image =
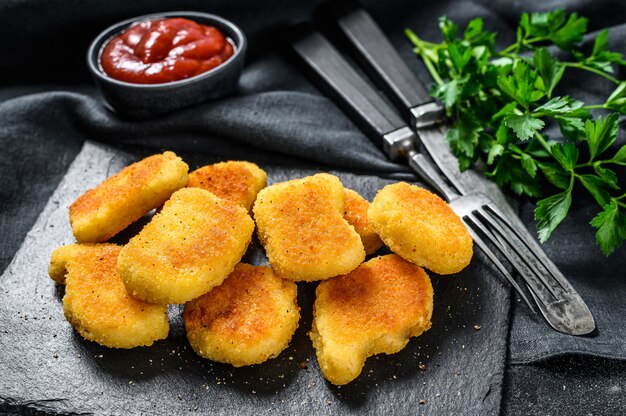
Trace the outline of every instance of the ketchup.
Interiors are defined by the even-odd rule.
[[[191,20],[182,18],[168,18],[144,21],[137,23],[109,41],[101,51],[100,64],[105,73],[115,79],[126,82],[144,84],[155,84],[181,80],[200,74],[218,66],[231,57],[234,52],[233,46],[217,28],[200,24]]]

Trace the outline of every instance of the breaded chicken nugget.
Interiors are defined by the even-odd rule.
[[[365,252],[360,237],[344,218],[345,191],[338,178],[329,174],[317,174],[312,176],[273,185],[262,190],[258,195],[253,210],[258,229],[258,236],[266,251],[270,263],[277,274],[281,277],[296,281],[309,281],[322,280],[354,270],[365,259]]]
[[[153,155],[130,165],[79,197],[70,207],[70,223],[76,240],[82,243],[101,242],[106,241],[153,209],[164,203],[171,195],[175,191],[185,186],[188,179],[188,165],[172,152],[168,151],[162,154]]]
[[[250,210],[257,196],[258,192],[266,186],[266,172],[253,163],[245,161],[228,161],[205,166],[191,172],[189,175],[188,187],[198,187],[207,190],[220,197],[242,206],[248,210]]]
[[[169,331],[167,306],[155,305],[133,298],[126,289],[117,271],[117,258],[121,247],[111,244],[73,244],[59,248],[52,253],[49,271],[51,278],[57,282],[66,285],[63,301],[65,316],[78,333],[86,339],[111,348],[129,348],[152,345],[154,341],[166,338]]]
[[[198,188],[184,188],[175,192],[165,204],[161,212],[155,215],[139,234],[132,238],[121,251],[118,260],[118,268],[125,285],[134,296],[153,303],[162,304],[184,303],[205,293],[215,286],[220,285],[243,256],[251,239],[255,224],[244,208],[222,199],[205,190]]]
[[[344,217],[349,224],[352,225],[360,236],[367,254],[371,254],[375,252],[384,244],[368,220],[367,212],[371,204],[359,194],[351,189],[345,189],[346,194],[345,205],[345,212]]]
[[[287,347],[298,325],[299,313],[296,284],[277,277],[269,267],[258,267],[240,263],[223,283],[206,294],[187,303],[183,315],[188,339],[194,351],[201,356],[216,361],[231,364],[236,367],[261,363],[276,356]]]
[[[392,254],[369,260],[347,275],[339,276],[319,284],[316,290],[313,325],[310,335],[322,373],[329,382],[336,385],[344,385],[358,377],[367,357],[381,353],[391,354],[399,352],[406,346],[410,337],[418,336],[431,327],[431,319],[433,308],[433,290],[429,277],[422,268],[404,260],[398,256]]]
[[[378,192],[368,212],[368,216],[376,231],[390,249],[405,259],[439,274],[450,274],[459,272],[469,264],[473,254],[473,241],[464,223],[441,198],[422,188],[402,182],[386,186]]]

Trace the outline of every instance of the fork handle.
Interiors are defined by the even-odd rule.
[[[334,100],[369,137],[377,141],[380,146],[380,138],[406,125],[402,119],[397,113],[356,71],[327,39],[321,33],[304,26],[295,29],[292,44],[294,50],[304,62],[309,70],[310,74],[320,89]]]
[[[445,114],[442,106],[435,102],[426,89],[416,78],[391,44],[378,25],[366,11],[351,2],[340,1],[327,6],[330,14],[334,17],[339,29],[348,40],[349,47],[355,59],[373,81],[383,90],[393,103],[403,114],[408,111],[411,123],[419,128],[439,123],[444,119]]]

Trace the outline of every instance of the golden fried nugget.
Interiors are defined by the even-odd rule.
[[[155,215],[139,234],[132,238],[121,251],[118,260],[118,268],[125,285],[134,296],[147,301],[160,304],[169,304],[184,303],[205,293],[215,286],[220,285],[243,256],[251,239],[255,224],[244,208],[222,199],[205,190],[198,188],[184,188],[175,192],[165,204],[161,212]]]
[[[169,331],[169,324],[166,306],[152,304],[133,298],[126,289],[117,271],[117,258],[121,247],[113,244],[73,244],[58,248],[52,253],[49,271],[51,278],[57,282],[66,285],[63,301],[65,317],[84,339],[112,348],[129,348],[152,345],[154,341],[166,338]]]
[[[189,175],[188,187],[198,187],[207,190],[220,197],[242,206],[248,210],[250,210],[254,202],[259,191],[266,186],[266,172],[253,163],[245,161],[228,161],[205,166],[191,172]]]
[[[188,165],[172,152],[168,151],[162,154],[153,155],[130,165],[79,197],[70,207],[70,222],[76,241],[86,243],[106,241],[153,209],[164,203],[171,195],[175,191],[185,186],[188,179]]]
[[[345,191],[338,178],[329,174],[317,174],[312,176],[273,185],[262,190],[258,195],[253,210],[258,229],[258,235],[274,271],[281,277],[296,281],[316,281],[347,273],[356,268],[365,259],[365,252],[360,237],[344,218]]]
[[[288,345],[298,325],[299,313],[296,284],[277,277],[269,267],[258,267],[240,263],[222,284],[204,295],[187,303],[183,315],[188,339],[194,351],[201,356],[216,361],[231,364],[236,367],[261,363],[280,354]]]
[[[360,373],[367,357],[382,353],[390,354],[397,353],[405,347],[410,337],[418,336],[431,327],[431,319],[433,308],[433,290],[429,277],[422,268],[404,260],[399,256],[393,254],[375,258],[364,263],[358,268],[347,275],[339,276],[319,284],[316,290],[313,325],[310,335],[322,373],[329,382],[336,385],[344,385],[355,379]]]
[[[346,194],[345,205],[345,212],[344,217],[349,224],[352,225],[360,236],[367,254],[371,254],[375,252],[384,244],[368,220],[367,212],[371,204],[359,194],[351,189],[345,189]]]
[[[473,254],[473,241],[466,227],[462,221],[443,199],[420,187],[400,182],[386,186],[378,192],[368,212],[370,221],[381,238],[390,249],[405,259],[439,274],[450,274],[459,272],[469,264]]]

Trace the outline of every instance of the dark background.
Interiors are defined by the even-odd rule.
[[[8,120],[15,116],[11,111],[12,98],[32,93],[62,90],[97,96],[84,63],[86,49],[92,38],[107,26],[120,20],[147,13],[172,10],[196,10],[219,14],[241,25],[250,41],[247,69],[239,87],[242,95],[263,91],[316,93],[316,89],[297,73],[290,61],[285,59],[278,30],[308,18],[318,1],[271,1],[261,2],[239,1],[146,1],[6,0],[0,4],[0,112]],[[511,363],[506,367],[502,409],[503,414],[624,414],[626,410],[626,361],[579,354],[564,353],[530,363]],[[17,125],[3,124],[0,158],[0,271],[5,269],[82,144],[84,134],[63,137],[27,130]],[[623,3],[618,1],[480,1],[464,2],[396,1],[389,0],[382,2],[365,2],[366,7],[378,21],[396,44],[407,48],[400,31],[409,26],[425,38],[436,38],[437,26],[436,17],[444,14],[463,23],[476,16],[485,17],[487,26],[500,32],[499,43],[508,44],[514,37],[513,30],[522,11],[541,10],[563,7],[590,17],[590,32],[602,27],[613,27],[610,46],[617,51],[626,52],[626,16],[623,12]],[[100,141],[123,142],[124,138],[116,137],[115,128],[107,130],[105,126],[81,125],[81,120],[63,119],[63,100],[50,100],[55,109],[42,112],[41,99],[34,97],[32,103],[33,112],[28,112],[29,105],[20,107],[20,118],[36,125],[63,128],[63,123],[78,123],[78,130]],[[576,88],[577,98],[586,99],[608,91],[605,84],[566,78],[565,82]],[[594,245],[591,233],[584,231],[570,237],[584,239],[591,256],[598,262],[611,262],[625,255],[624,247],[609,260],[605,260]],[[387,175],[406,170],[390,163],[379,162],[373,171]],[[347,155],[341,164],[356,170],[365,169]],[[425,80],[426,73],[416,60],[408,60],[409,65]],[[261,143],[258,152],[267,147],[269,152],[295,153],[287,149],[271,149]],[[624,280],[623,270],[611,269],[616,275],[611,278]],[[216,131],[227,130],[229,125],[215,125]],[[524,212],[529,213],[528,205],[522,200]],[[143,137],[139,142],[145,144],[151,137]],[[569,239],[563,230],[560,238]],[[623,70],[617,76],[624,78]]]

